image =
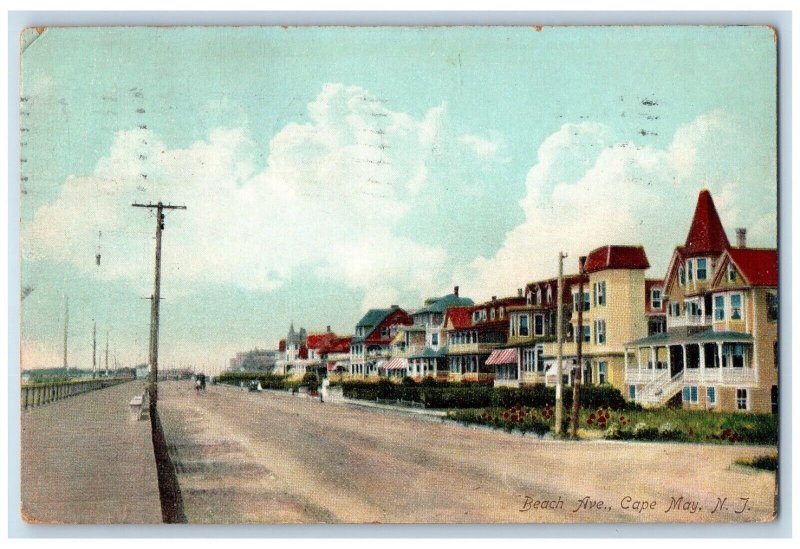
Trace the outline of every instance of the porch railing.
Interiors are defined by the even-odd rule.
[[[667,328],[676,327],[682,327],[711,326],[712,322],[712,315],[682,315],[680,316],[667,316]]]

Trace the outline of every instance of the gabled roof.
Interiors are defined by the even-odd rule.
[[[591,273],[609,269],[646,269],[650,267],[644,248],[640,246],[607,245],[596,249],[588,254],[584,268],[586,273]]]
[[[370,309],[367,312],[357,324],[356,328],[362,327],[366,329],[364,335],[354,337],[354,341],[362,341],[369,337],[382,321],[399,308],[395,307],[385,309]]]
[[[714,284],[718,282],[727,264],[726,257],[730,259],[744,278],[746,283],[751,286],[768,287],[778,287],[778,265],[776,249],[740,248],[729,248],[720,262],[714,277]]]
[[[528,290],[533,293],[535,303],[535,290],[537,286],[545,289],[549,284],[553,289],[553,298],[552,302],[548,304],[546,300],[546,292],[543,292],[542,302],[542,306],[548,306],[557,307],[557,292],[558,278],[553,278],[545,280],[532,282],[527,283],[525,293],[527,297]],[[572,274],[563,276],[562,287],[562,301],[564,305],[568,305],[572,303],[572,296],[571,287],[579,283],[581,278],[580,274]],[[583,278],[584,283],[588,283],[588,276],[584,275]]]
[[[463,329],[472,327],[472,312],[477,308],[473,306],[460,306],[456,307],[447,307],[444,323],[445,327],[450,323],[453,329]]]
[[[444,313],[448,307],[457,306],[470,306],[474,304],[473,299],[461,297],[453,293],[444,296],[426,299],[423,307],[413,312],[414,315],[425,313]]]
[[[691,225],[686,239],[684,252],[687,257],[692,257],[702,255],[719,255],[731,246],[729,242],[710,193],[706,188],[700,192]]]

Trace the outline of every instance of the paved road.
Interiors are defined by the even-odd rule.
[[[138,382],[130,382],[76,396],[22,412],[21,423],[21,489],[23,518],[28,522],[76,524],[119,523],[160,523],[162,518],[149,419],[136,422],[129,421],[129,401],[137,393],[141,395],[142,385]]]
[[[212,523],[315,522],[397,523],[524,522],[615,522],[652,521],[686,522],[770,520],[773,506],[774,475],[730,466],[735,457],[762,454],[766,449],[756,447],[641,443],[544,441],[427,418],[419,418],[271,393],[250,393],[230,388],[210,387],[206,394],[197,394],[187,382],[162,383],[158,406],[177,469],[188,522]],[[527,501],[553,501],[555,509],[520,511]],[[655,508],[641,512],[621,507],[642,500],[657,502]],[[585,496],[604,503],[572,512]],[[727,497],[725,510],[710,514],[718,498]],[[673,498],[680,502],[680,509],[666,512]],[[744,513],[736,513],[743,505],[741,497],[749,498]],[[691,512],[692,501],[702,508]]]

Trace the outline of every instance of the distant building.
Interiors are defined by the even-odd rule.
[[[271,372],[275,369],[276,364],[280,357],[280,352],[277,350],[265,350],[256,348],[250,351],[241,352],[237,353],[235,357],[230,360],[229,371],[260,371]]]
[[[350,348],[350,374],[358,376],[378,376],[379,370],[390,358],[392,342],[401,327],[413,325],[413,320],[409,314],[397,305],[393,305],[387,309],[370,309],[357,324]]]

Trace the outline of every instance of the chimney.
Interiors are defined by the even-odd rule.
[[[736,228],[737,246],[739,248],[746,248],[746,232],[747,232],[746,228]]]
[[[584,269],[587,256],[581,256],[580,255],[578,264],[579,270],[579,274],[584,274]]]
[[[326,328],[326,332],[329,333],[331,332],[331,328],[330,325],[327,325]]]
[[[398,309],[399,307],[400,306],[396,304],[392,304],[391,307],[391,309]]]
[[[457,284],[454,288],[453,292],[455,296],[455,297],[459,297],[459,287]]]
[[[492,296],[491,300],[492,302],[496,301],[497,297],[498,296]]]
[[[518,288],[517,293],[518,291],[518,297],[522,297],[523,295],[523,290],[522,288]]]

